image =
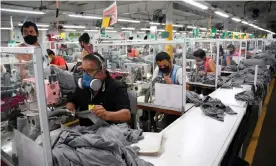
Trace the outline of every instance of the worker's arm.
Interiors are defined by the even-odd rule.
[[[216,72],[216,66],[213,60],[211,59],[209,59],[209,66],[210,72],[208,73],[212,73]]]
[[[226,56],[226,64],[227,66],[231,65],[231,60],[229,56]]]
[[[131,117],[130,110],[128,109],[121,109],[117,111],[107,111],[103,106],[99,105],[95,105],[93,110],[92,111],[94,114],[107,121],[116,122],[127,122],[129,121]]]

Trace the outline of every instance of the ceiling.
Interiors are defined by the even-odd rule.
[[[201,1],[199,2],[208,6],[208,10],[203,10],[190,5],[182,1],[136,1],[117,1],[118,17],[123,18],[142,20],[143,21],[139,24],[124,22],[118,22],[114,27],[128,27],[145,28],[151,26],[146,21],[152,21],[155,11],[161,11],[158,13],[166,13],[167,19],[172,20],[174,24],[180,24],[185,26],[189,25],[193,25],[207,28],[211,17],[212,27],[216,27],[219,25],[225,29],[236,31],[241,31],[251,32],[256,30],[250,26],[246,26],[243,24],[234,22],[230,17],[226,19],[213,13],[213,11],[217,8],[239,18],[244,19],[261,27],[276,32],[276,2],[252,1],[211,1],[205,2]],[[2,0],[1,4],[1,8],[6,8],[26,10],[39,10],[39,8],[47,14],[41,15],[30,15],[19,13],[21,14],[1,11],[1,27],[10,26],[10,15],[13,19],[14,25],[24,21],[25,19],[39,23],[50,23],[52,24],[56,22],[55,14],[56,6],[56,1],[8,1]],[[59,1],[59,16],[58,20],[63,24],[74,25],[83,25],[92,30],[96,24],[97,20],[91,20],[69,17],[68,14],[78,14],[102,16],[103,10],[111,4],[111,1]],[[161,24],[159,28],[165,28]]]

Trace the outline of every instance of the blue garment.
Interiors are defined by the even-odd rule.
[[[172,81],[172,84],[180,84],[178,83],[177,82],[176,74],[178,69],[182,67],[179,66],[174,64],[173,67],[173,68],[170,74],[170,77]],[[159,70],[158,76],[161,76],[163,79],[164,77],[163,73]]]

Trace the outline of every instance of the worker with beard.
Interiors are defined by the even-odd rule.
[[[182,85],[182,68],[179,66],[175,64],[173,64],[171,59],[169,55],[165,52],[159,52],[156,56],[155,60],[157,65],[157,66],[153,74],[153,79],[157,78],[155,77],[160,77],[164,78],[166,84],[178,84]]]

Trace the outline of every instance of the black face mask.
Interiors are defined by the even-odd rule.
[[[24,37],[24,41],[28,44],[32,45],[37,42],[37,36],[28,35]]]
[[[160,68],[159,69],[162,73],[166,73],[170,72],[170,67],[168,66],[164,66],[166,67]]]

